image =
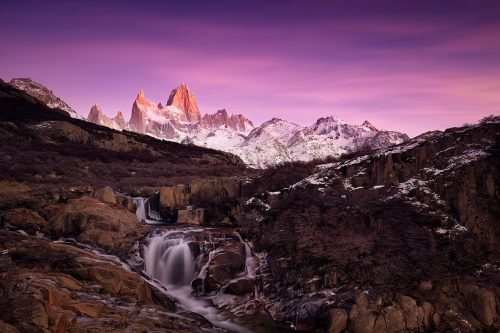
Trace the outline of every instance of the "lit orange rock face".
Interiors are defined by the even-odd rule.
[[[227,128],[233,130],[233,131],[244,132],[250,131],[254,127],[252,122],[250,120],[239,114],[237,115],[228,115],[228,112],[224,109],[219,110],[214,114],[205,114],[202,119],[201,123],[203,128],[213,129],[218,128]]]
[[[131,116],[129,123],[132,129],[141,133],[145,133],[145,120],[147,112],[154,111],[152,112],[158,113],[158,106],[153,102],[145,98],[143,90],[141,90],[137,96],[133,104]]]
[[[186,117],[187,121],[192,122],[197,122],[201,120],[201,116],[194,94],[191,93],[185,83],[184,83],[172,91],[169,97],[167,104],[169,106],[174,106],[181,110],[185,112]]]

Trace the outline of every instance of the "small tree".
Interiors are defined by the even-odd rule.
[[[489,115],[484,117],[479,121],[480,124],[484,124],[491,121],[495,120],[496,117],[492,114]]]

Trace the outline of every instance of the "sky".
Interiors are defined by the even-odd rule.
[[[29,77],[45,85],[85,117],[92,105],[98,103],[109,116],[121,110],[128,121],[135,96],[141,88],[152,101],[165,103],[172,89],[185,81],[196,96],[202,114],[225,108],[232,113],[243,114],[258,124],[275,117],[310,126],[319,117],[334,115],[356,125],[368,120],[380,128],[402,131],[414,136],[426,131],[472,123],[489,114],[500,114],[500,0],[460,0],[388,0],[220,1],[49,1],[11,1],[2,3],[0,14],[0,78],[7,81],[15,77]]]

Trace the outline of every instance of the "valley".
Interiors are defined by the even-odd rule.
[[[426,133],[411,139],[399,133],[378,131],[368,122],[356,127],[335,118],[322,118],[312,127],[302,128],[276,118],[250,131],[250,121],[222,112],[202,117],[191,94],[182,87],[173,91],[163,108],[139,95],[134,105],[148,119],[146,134],[108,123],[95,106],[93,113],[103,126],[79,119],[6,83],[0,81],[0,218],[0,332],[351,332],[494,332],[500,326],[500,199],[500,119],[493,116],[473,125]],[[283,156],[301,155],[301,148],[326,154],[292,160],[270,157],[281,164],[271,165],[257,157],[249,166],[248,158],[186,142],[181,135],[172,142],[152,137],[165,132],[177,121],[188,128],[199,126],[190,140],[196,141],[204,130],[247,133],[243,139],[272,154],[271,142],[295,142]],[[321,136],[339,141],[348,133],[353,149],[326,150],[315,141]],[[170,123],[153,122],[156,112],[170,113]]]

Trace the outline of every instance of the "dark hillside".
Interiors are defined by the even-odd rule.
[[[2,197],[14,188],[24,193],[49,192],[55,189],[72,189],[79,192],[88,186],[98,187],[104,185],[109,185],[121,191],[133,192],[150,187],[187,182],[190,178],[241,175],[246,172],[245,166],[239,158],[231,154],[191,145],[182,145],[127,131],[121,132],[69,117],[65,111],[48,108],[29,95],[10,86],[2,81],[0,85],[0,166]]]

